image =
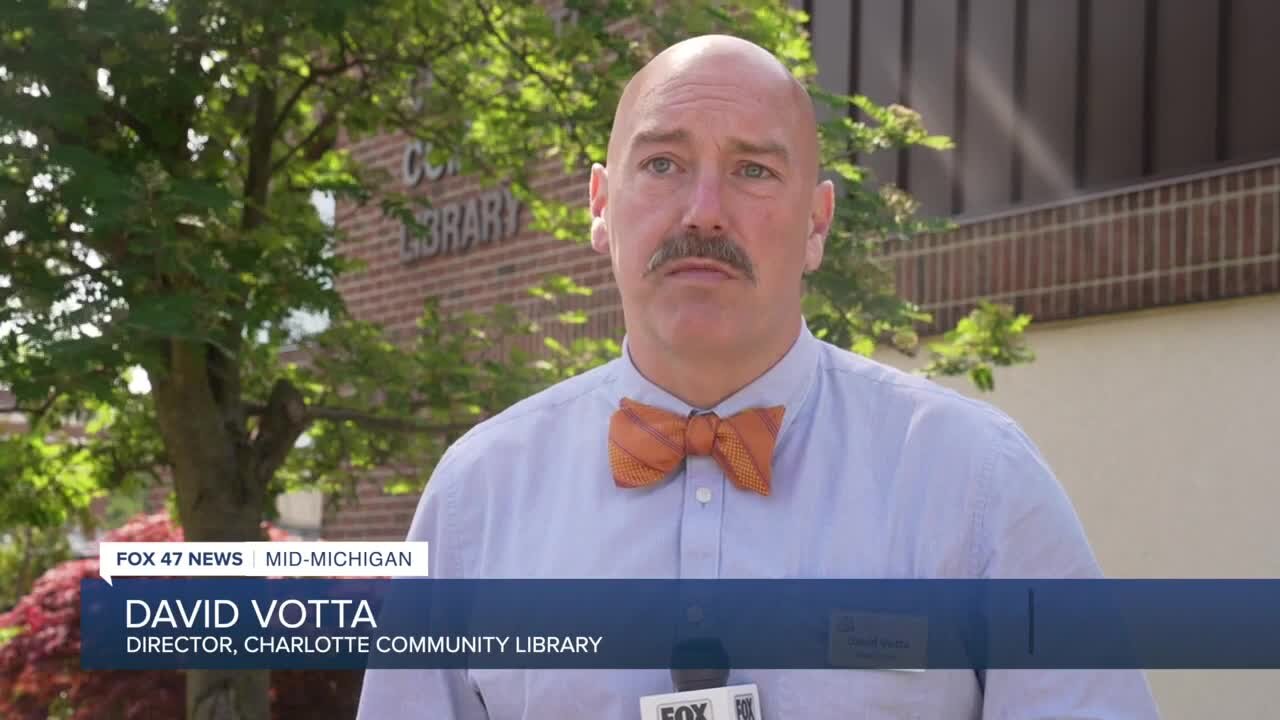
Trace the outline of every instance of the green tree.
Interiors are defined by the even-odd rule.
[[[4,442],[16,479],[0,485],[1,499],[28,497],[32,511],[17,519],[36,526],[59,523],[91,494],[170,478],[186,538],[199,541],[254,540],[276,494],[301,482],[335,490],[375,465],[399,470],[408,487],[420,486],[442,449],[464,428],[536,389],[616,355],[616,339],[598,338],[564,346],[555,341],[555,323],[581,322],[575,313],[556,313],[557,298],[584,291],[562,277],[534,290],[548,301],[549,325],[502,308],[486,316],[445,317],[428,305],[417,337],[401,344],[348,315],[333,281],[350,266],[339,253],[341,235],[323,223],[311,201],[317,192],[371,204],[412,224],[414,200],[397,193],[387,179],[354,164],[338,140],[399,130],[461,160],[464,172],[511,183],[542,230],[585,240],[586,212],[541,198],[531,190],[535,160],[558,157],[569,172],[603,157],[614,104],[627,78],[656,50],[679,38],[713,30],[733,32],[770,47],[810,85],[816,76],[801,15],[780,0],[650,2],[646,0],[570,0],[570,22],[557,22],[540,3],[433,0],[295,0],[284,4],[220,0],[11,0],[0,19],[0,317],[0,384],[37,430]],[[912,352],[923,313],[898,297],[875,257],[883,239],[924,228],[901,192],[870,189],[853,158],[917,144],[945,149],[908,110],[823,94],[838,110],[823,128],[826,165],[844,179],[840,215],[825,270],[814,276],[808,311],[816,331],[833,342],[867,353],[882,341]],[[985,306],[935,349],[930,373],[967,373],[989,387],[991,366],[1028,359],[1019,341],[1025,322],[1004,308]],[[262,672],[189,671],[186,712],[190,718],[266,718],[267,674]],[[291,322],[299,311],[324,314],[331,322],[323,333],[300,337]],[[128,390],[135,369],[145,369],[151,387],[143,394]],[[520,338],[546,338],[540,356],[521,349]],[[66,417],[90,421],[84,434],[60,426]]]
[[[15,532],[11,537],[0,539],[0,614],[14,606],[21,597],[30,591],[35,580],[46,571],[59,563],[70,559],[71,553],[66,535],[61,528],[41,529],[28,525]],[[3,632],[0,630],[0,645],[3,645]]]

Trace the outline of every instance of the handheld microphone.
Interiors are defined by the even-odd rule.
[[[674,649],[671,674],[675,692],[640,697],[641,720],[761,720],[758,687],[754,684],[726,686],[729,674],[728,657],[719,641],[714,639],[684,641]]]

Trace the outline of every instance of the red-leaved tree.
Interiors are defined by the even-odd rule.
[[[18,635],[0,646],[0,717],[9,720],[45,720],[53,718],[72,720],[153,720],[184,717],[185,686],[181,671],[85,671],[80,668],[81,635],[80,580],[98,577],[99,563],[96,558],[68,561],[46,572],[12,610],[0,615],[0,632],[18,630]],[[354,717],[361,678],[359,671],[272,671],[271,714],[275,720],[328,717]],[[106,541],[182,542],[184,533],[164,513],[141,516],[105,536]],[[264,523],[264,535],[273,541],[289,539],[286,533]]]

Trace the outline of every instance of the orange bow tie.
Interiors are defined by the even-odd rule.
[[[619,487],[632,488],[647,486],[664,478],[688,455],[712,456],[733,483],[743,489],[766,495],[770,493],[772,455],[785,409],[781,406],[748,409],[723,419],[713,414],[703,414],[687,417],[624,398],[611,419],[609,434],[609,459],[615,482]]]

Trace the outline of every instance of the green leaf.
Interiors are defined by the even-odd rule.
[[[822,91],[803,14],[782,0],[685,0],[661,5],[637,1],[575,2],[580,20],[555,36],[542,3],[478,4],[440,0],[300,0],[288,3],[197,3],[20,3],[21,13],[1,13],[0,135],[29,128],[39,143],[0,145],[0,228],[20,228],[22,243],[0,248],[9,294],[0,321],[22,335],[0,343],[0,384],[32,408],[56,398],[46,415],[28,414],[32,432],[0,440],[0,524],[62,523],[100,493],[124,494],[203,462],[210,456],[174,457],[208,440],[200,433],[227,432],[219,447],[236,453],[263,428],[260,416],[242,417],[238,409],[264,406],[280,382],[288,382],[310,404],[377,416],[465,427],[563,379],[620,356],[619,337],[585,337],[589,288],[562,274],[528,288],[534,305],[466,314],[427,302],[411,333],[402,335],[354,318],[344,296],[376,282],[368,259],[392,249],[366,246],[365,231],[386,221],[426,232],[417,220],[438,196],[423,185],[405,189],[398,176],[401,146],[379,151],[384,137],[430,142],[435,164],[456,156],[463,170],[457,186],[505,187],[519,200],[519,229],[581,244],[590,239],[591,214],[565,187],[593,162],[604,162],[617,101],[627,81],[660,44],[707,32],[727,32],[768,46],[830,112],[819,133],[823,167],[843,179],[822,267],[806,277],[805,315],[816,337],[867,355],[881,342],[913,350],[930,315],[902,298],[882,260],[886,239],[944,230],[945,223],[921,220],[914,197],[890,185],[875,186],[866,162],[877,153],[945,151],[951,147],[915,110]],[[373,467],[394,491],[418,489],[457,433],[397,432],[355,422],[315,422],[267,481],[267,498],[291,488],[318,487],[336,504],[351,496]],[[929,347],[929,374],[962,376],[989,388],[997,369],[1033,359],[1024,337],[1030,317],[985,304]],[[311,204],[314,191],[335,194],[343,224],[330,229]],[[326,329],[303,337],[289,323],[300,312],[320,313],[332,321]],[[202,488],[189,478],[176,487],[216,498],[241,486],[232,477]],[[145,366],[155,384],[150,396],[128,392],[129,369]],[[275,103],[266,129],[254,107],[268,87]],[[63,418],[88,418],[90,434],[70,439]],[[173,373],[176,349],[191,352],[195,372]],[[246,507],[240,527],[256,528],[262,508]],[[98,69],[109,70],[113,98],[97,88]],[[57,180],[29,198],[26,192],[38,175]],[[546,177],[543,158],[564,170],[564,182]],[[431,67],[432,83],[412,89],[421,67]],[[356,55],[367,60],[356,71],[339,63]],[[50,89],[36,97],[22,90],[33,83]],[[408,112],[420,94],[424,112]]]
[[[151,335],[189,337],[195,334],[199,325],[200,301],[195,296],[180,294],[166,294],[140,298],[130,305],[127,314],[127,325]]]
[[[979,365],[971,369],[970,376],[976,387],[984,391],[990,391],[994,389],[994,378],[990,367],[986,365]]]

